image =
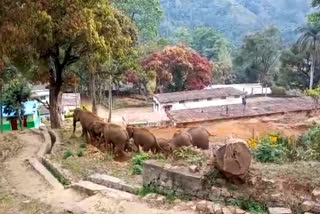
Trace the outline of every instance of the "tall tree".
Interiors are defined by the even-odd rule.
[[[290,47],[282,51],[280,59],[281,65],[278,73],[274,76],[276,84],[284,87],[290,89],[299,89],[304,90],[309,87],[310,79],[311,61],[311,57],[309,52],[300,50],[297,44],[295,44]],[[314,85],[318,85],[320,80],[319,61],[316,65],[315,70],[314,81]]]
[[[184,46],[169,46],[161,51],[152,53],[144,59],[143,58],[142,64],[143,68],[147,71],[151,71],[156,72],[156,80],[157,90],[161,92],[163,88],[169,91],[176,91],[189,90],[202,89],[211,83],[211,72],[212,66],[210,62],[204,57],[200,56],[197,52],[191,49]]]
[[[319,11],[315,11],[317,12],[314,12],[310,14],[309,14],[308,18],[308,22],[313,24],[320,23],[320,13]],[[312,0],[312,6],[318,9],[319,9],[320,4],[320,0]]]
[[[309,89],[312,89],[314,84],[314,76],[316,63],[318,59],[320,52],[320,23],[311,24],[309,23],[304,26],[297,29],[300,35],[299,39],[298,39],[297,43],[301,51],[307,51],[310,53],[311,57],[311,63],[310,76]]]
[[[281,41],[280,34],[278,29],[274,27],[269,27],[263,31],[255,33],[251,35],[246,36],[240,49],[234,61],[234,65],[237,73],[238,78],[240,82],[260,82],[264,84],[269,83],[271,75],[275,69],[275,67],[278,63],[281,52]]]
[[[36,64],[37,81],[42,80],[50,83],[50,106],[51,124],[52,128],[57,128],[61,127],[61,121],[59,110],[61,94],[61,90],[69,67],[85,57],[91,57],[98,61],[105,61],[114,55],[123,55],[128,47],[132,45],[136,39],[136,33],[129,19],[118,11],[112,8],[107,0],[48,0],[44,1],[30,0],[13,1],[9,0],[2,0],[0,4],[1,17],[0,22],[0,43],[2,44],[0,50],[0,56],[7,55],[14,63],[30,67]]]
[[[158,27],[160,23],[163,13],[162,9],[161,9],[159,0],[113,0],[116,7],[125,12],[128,17],[130,17],[131,21],[135,23],[140,33],[140,39],[143,41],[151,40],[157,37],[158,31]]]
[[[5,106],[4,111],[4,113],[11,114],[15,116],[19,119],[20,123],[21,130],[23,129],[24,111],[24,102],[25,102],[30,98],[31,94],[31,90],[28,86],[23,80],[19,79],[15,79],[11,81],[10,82],[4,92],[4,100],[3,102]]]

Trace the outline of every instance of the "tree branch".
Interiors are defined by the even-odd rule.
[[[34,97],[33,99],[38,101],[39,102],[44,105],[44,107],[48,109],[49,111],[50,109],[50,105],[46,99],[46,102],[44,102],[38,98]]]

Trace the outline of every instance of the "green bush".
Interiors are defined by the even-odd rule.
[[[267,206],[266,205],[259,202],[257,202],[249,200],[243,200],[235,199],[230,203],[234,206],[236,206],[243,210],[248,211],[251,213],[263,214],[267,214],[268,212]]]
[[[277,133],[271,133],[267,135],[262,137],[258,140],[257,146],[253,149],[253,154],[256,160],[263,163],[279,163],[286,160],[288,151],[287,148],[287,139]]]
[[[314,125],[316,126],[311,127],[304,135],[300,137],[298,142],[298,146],[300,149],[299,155],[299,159],[304,160],[320,160],[320,126],[318,125]]]
[[[86,143],[82,143],[80,144],[80,148],[86,149],[85,148],[87,147]]]
[[[72,156],[73,156],[73,152],[70,150],[66,150],[63,154],[63,159],[66,159]]]
[[[137,175],[142,174],[142,166],[145,161],[149,159],[149,155],[146,153],[139,153],[134,156],[133,156],[131,161],[132,167],[132,173],[133,175]]]
[[[183,146],[185,147],[180,147],[174,150],[173,153],[173,159],[176,160],[184,160],[190,164],[201,165],[203,162],[205,158],[203,153],[200,152],[202,151],[197,150],[193,147],[189,146],[187,147]]]
[[[273,95],[278,95],[282,96],[286,95],[286,89],[282,87],[277,86],[273,86],[271,89]]]

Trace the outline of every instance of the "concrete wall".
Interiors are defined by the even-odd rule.
[[[172,105],[171,111],[172,110],[179,110],[196,108],[200,108],[216,106],[222,106],[236,104],[241,104],[242,102],[242,98],[240,97],[228,97],[225,99],[219,98],[210,100],[206,99],[197,101],[186,101],[183,103],[180,102],[161,104],[155,97],[154,100],[153,107],[153,111],[157,112],[161,111],[165,111],[164,106],[168,105]]]

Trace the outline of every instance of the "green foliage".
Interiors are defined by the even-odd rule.
[[[73,152],[70,150],[66,150],[63,154],[63,159],[67,159],[72,156],[73,156]]]
[[[311,128],[302,136],[300,138],[298,142],[299,143],[298,145],[300,148],[298,153],[297,154],[299,159],[306,160],[320,160],[320,126],[316,125]]]
[[[143,168],[143,163],[147,160],[149,159],[149,155],[146,153],[139,153],[135,155],[134,155],[131,160],[132,168],[133,171],[132,172],[133,175],[138,175],[142,174]]]
[[[262,137],[258,140],[257,146],[252,150],[254,156],[257,161],[264,163],[279,163],[283,162],[287,160],[287,139],[279,134],[277,133],[271,133],[267,135]]]
[[[320,96],[320,86],[316,87],[318,88],[313,89],[309,89],[305,91],[305,94],[313,99],[315,107],[316,110],[318,107]]]
[[[245,200],[235,199],[230,203],[234,206],[236,206],[243,210],[247,211],[251,213],[262,214],[268,214],[268,209],[267,205],[259,202],[257,202],[250,200]]]
[[[309,51],[302,51],[296,43],[288,48],[283,50],[280,57],[281,65],[280,69],[278,73],[274,75],[274,79],[278,85],[282,86],[286,88],[296,89],[297,88],[303,90],[309,87],[310,75],[310,69],[311,57]],[[317,63],[315,70],[316,70],[314,78],[314,85],[318,85],[320,80],[319,63]]]
[[[80,148],[85,149],[87,146],[87,144],[85,143],[81,143],[80,146]]]
[[[160,23],[162,16],[163,12],[160,6],[159,0],[116,0],[114,3],[116,7],[125,12],[127,16],[131,18],[131,19],[136,25],[140,33],[140,38],[142,41],[146,41],[154,39],[157,35],[158,31],[158,27]]]
[[[29,98],[30,100],[31,94],[31,90],[29,86],[23,80],[19,79],[15,79],[10,81],[4,92],[3,103],[5,105],[4,112],[8,114],[12,114],[13,113],[17,118],[22,119],[24,116],[24,102],[28,101]]]
[[[271,87],[272,94],[275,95],[279,95],[283,96],[286,95],[286,89],[282,87],[276,86],[272,86],[274,87]]]
[[[173,202],[176,198],[174,192],[175,191],[170,190],[166,190],[160,191],[159,187],[152,185],[147,185],[149,186],[144,186],[138,190],[138,195],[142,197],[143,197],[151,193],[154,193],[164,195],[169,202]],[[187,198],[189,196],[185,196],[187,200]]]
[[[265,85],[271,85],[271,78],[273,74],[277,69],[277,65],[279,61],[279,57],[281,52],[281,39],[279,31],[276,27],[271,27],[262,31],[246,36],[241,47],[239,52],[236,57],[234,61],[234,65],[236,70],[239,81],[249,83],[261,82]]]

